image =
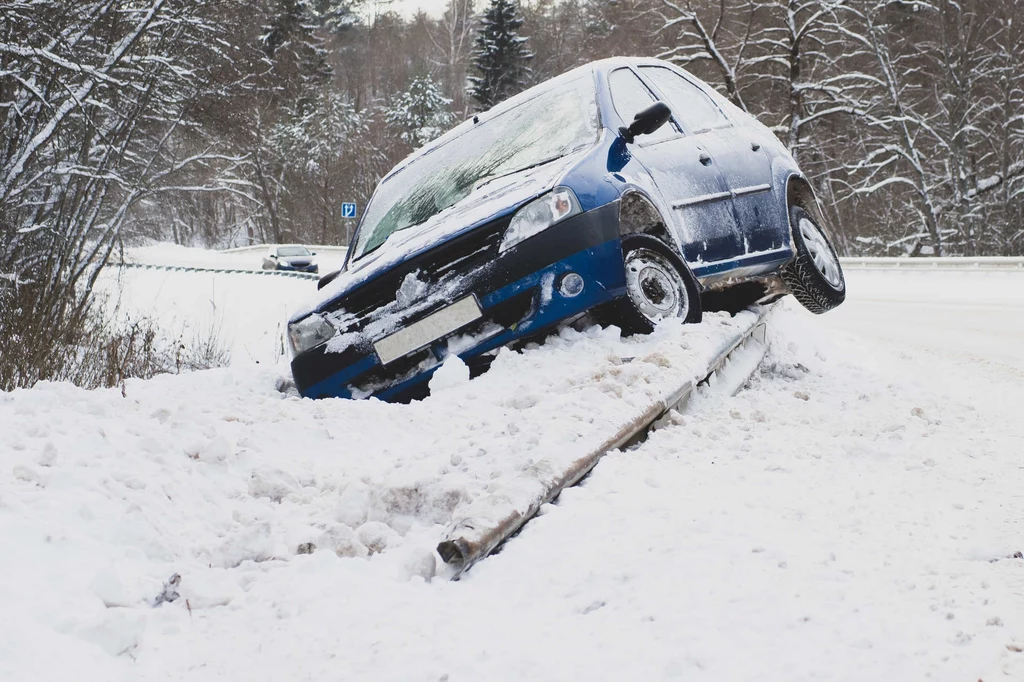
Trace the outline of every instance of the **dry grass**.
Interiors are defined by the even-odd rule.
[[[31,288],[22,287],[17,290],[0,291],[0,390],[30,387],[41,380],[68,381],[84,388],[112,387],[121,386],[127,378],[150,378],[159,374],[184,372],[226,365],[229,357],[215,332],[204,335],[183,333],[169,337],[153,319],[141,319],[118,323],[103,301],[94,296],[85,304],[66,307],[56,313],[41,314]]]

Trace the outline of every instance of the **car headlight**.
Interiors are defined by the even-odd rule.
[[[303,319],[288,325],[288,334],[293,350],[296,355],[327,341],[335,336],[336,329],[320,315],[313,314]]]
[[[536,199],[517,211],[510,223],[499,249],[500,253],[504,252],[562,220],[582,212],[573,191],[567,188],[556,188],[551,192]]]

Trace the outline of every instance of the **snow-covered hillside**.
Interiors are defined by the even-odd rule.
[[[125,262],[167,266],[261,270],[263,258],[269,251],[269,246],[243,247],[221,251],[213,251],[204,249],[187,247],[168,243],[163,243],[150,246],[127,249],[124,255]],[[320,266],[320,274],[325,274],[341,267],[344,261],[346,251],[344,247],[324,247],[310,246],[311,250],[317,254],[314,259]]]
[[[595,439],[647,396],[698,371],[697,362],[739,323],[713,314],[699,328],[664,324],[650,338],[621,340],[615,330],[568,331],[523,353],[502,352],[490,373],[468,382],[459,364],[447,366],[433,397],[412,405],[300,399],[287,389],[287,366],[270,354],[258,365],[236,349],[253,335],[272,339],[283,312],[315,284],[287,278],[167,273],[211,280],[204,285],[134,280],[135,306],[186,318],[212,299],[233,349],[233,366],[90,392],[52,383],[0,396],[0,666],[2,680],[248,680],[711,679],[717,680],[1024,679],[1024,601],[1022,524],[1024,368],[1020,365],[1024,275],[851,273],[848,305],[818,319],[787,303],[772,316],[770,355],[748,389],[733,399],[704,395],[638,449],[612,455],[504,548],[452,584],[432,551],[452,515],[541,456]]]
[[[147,319],[156,322],[165,341],[181,338],[184,343],[211,343],[225,351],[231,364],[273,364],[286,361],[287,351],[284,345],[284,331],[289,314],[316,292],[316,280],[234,272],[238,270],[260,271],[265,248],[249,248],[226,251],[211,251],[168,244],[127,249],[124,260],[129,263],[162,266],[158,269],[109,267],[100,277],[97,290],[107,297],[119,320]],[[346,250],[336,247],[313,247],[322,275],[341,267]],[[164,268],[170,267],[233,271],[198,273]]]

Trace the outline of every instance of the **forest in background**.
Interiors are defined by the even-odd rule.
[[[91,265],[118,242],[150,238],[211,247],[257,242],[345,243],[353,225],[341,217],[341,201],[365,204],[378,180],[402,157],[462,119],[480,105],[470,92],[481,77],[478,35],[488,0],[451,0],[443,17],[403,17],[382,5],[370,8],[336,0],[84,0],[5,3],[0,8],[0,274],[20,277],[39,258],[65,257]],[[849,255],[1018,255],[1024,252],[1024,148],[1024,2],[1020,0],[525,0],[514,31],[524,48],[522,63],[486,64],[492,71],[518,69],[515,80],[522,89],[594,59],[617,55],[660,56],[690,69],[773,128],[798,158],[830,212],[840,250]]]
[[[522,0],[450,0],[442,17],[403,17],[385,4],[363,5],[370,0],[0,0],[0,338],[7,367],[43,367],[56,349],[80,344],[98,271],[123,245],[158,240],[210,247],[269,242],[345,244],[354,225],[340,215],[343,200],[365,205],[379,179],[400,159],[484,105],[591,60],[619,55],[669,58],[704,79],[772,128],[798,159],[823,201],[839,250],[846,255],[1022,255],[1024,239],[1024,0]],[[36,370],[32,376],[0,377],[0,385],[23,385],[58,371]]]

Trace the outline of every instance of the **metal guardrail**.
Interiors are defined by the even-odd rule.
[[[844,269],[855,270],[980,270],[1005,271],[1024,270],[1024,258],[1016,257],[921,257],[917,258],[903,257],[855,257],[853,258],[841,258],[840,262]]]
[[[942,257],[938,258],[880,257],[852,257],[840,259],[842,266],[849,270],[949,270],[1024,271],[1024,257]],[[319,279],[320,274],[285,271],[163,265],[128,262],[119,262],[109,264],[118,267],[187,272],[269,275],[306,279]],[[220,253],[239,253],[261,251],[267,247],[263,245],[224,250]],[[323,250],[340,253],[345,251],[347,247],[316,247]]]
[[[238,269],[159,265],[127,262],[109,263],[114,267],[169,271],[232,274],[262,275],[288,277],[301,279],[316,280],[320,278],[320,274],[288,271]]]
[[[256,245],[252,245],[219,250],[219,253],[226,254],[235,254],[258,253],[265,252],[273,246],[272,244],[260,244]],[[311,251],[315,251],[319,254],[328,253],[333,253],[343,255],[347,252],[348,247],[340,246],[330,246],[306,245]]]
[[[437,549],[439,555],[454,571],[453,580],[496,549],[521,528],[547,503],[557,497],[562,490],[579,482],[610,452],[642,439],[661,417],[671,410],[684,408],[697,386],[715,380],[720,372],[729,373],[731,358],[752,344],[757,344],[758,355],[741,368],[742,377],[731,376],[726,379],[729,393],[735,393],[760,363],[767,348],[765,320],[772,308],[759,308],[759,314],[746,328],[725,342],[707,362],[704,378],[697,382],[688,381],[649,405],[595,448],[568,462],[545,459],[537,462],[499,489],[471,503],[461,518],[454,521]]]

